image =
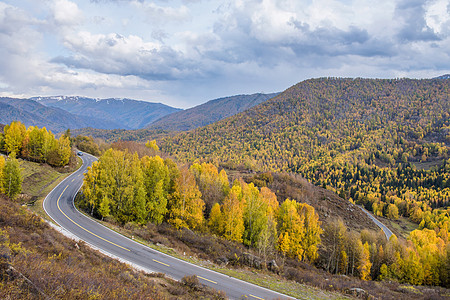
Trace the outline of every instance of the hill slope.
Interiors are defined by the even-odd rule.
[[[74,115],[61,109],[49,107],[47,107],[32,100],[27,99],[7,98],[0,98],[0,123],[8,124],[14,121],[20,121],[27,126],[32,126],[45,127],[55,132],[63,131],[69,128],[73,129],[87,127],[89,126],[106,129],[115,128],[120,125],[114,122],[94,118],[90,118]]]
[[[162,117],[180,110],[160,103],[153,103],[128,99],[96,99],[81,97],[72,97],[60,96],[58,97],[39,97],[31,98],[46,106],[59,108],[74,114],[92,118],[99,118],[120,124],[116,129],[137,129],[146,127],[154,121]]]
[[[161,149],[181,160],[192,161],[198,158],[220,162],[224,167],[283,171],[299,173],[312,182],[337,192],[341,197],[354,200],[379,215],[388,215],[395,219],[397,212],[419,224],[426,216],[418,206],[426,204],[428,210],[449,206],[450,176],[449,146],[450,142],[450,81],[440,79],[418,80],[407,79],[391,80],[322,78],[304,81],[290,88],[278,96],[238,115],[196,130],[165,139],[161,144]],[[442,210],[436,210],[424,226],[430,229],[441,226],[443,221],[436,217]]]
[[[266,94],[256,93],[258,94],[246,95],[239,95],[212,100],[198,106],[186,110],[173,113],[158,120],[147,127],[150,129],[155,129],[179,131],[185,131],[204,126],[226,118],[241,112],[257,105],[271,98],[275,97],[279,93]]]
[[[237,163],[246,158],[252,157],[260,161],[263,166],[277,170],[299,171],[303,163],[332,151],[338,151],[333,155],[341,155],[359,150],[365,142],[378,142],[385,146],[387,140],[375,141],[377,137],[366,133],[379,133],[387,135],[384,131],[393,127],[398,127],[405,141],[415,141],[432,137],[433,141],[449,143],[445,133],[449,122],[450,100],[450,80],[412,80],[408,79],[396,80],[350,79],[315,79],[302,82],[290,88],[276,97],[243,113],[188,133],[183,133],[172,139],[168,139],[163,145],[165,150],[184,159],[190,159],[195,156],[206,157],[220,157],[224,160]],[[350,148],[339,148],[342,143],[349,144]]]

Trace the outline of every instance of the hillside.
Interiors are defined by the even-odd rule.
[[[106,120],[110,122],[115,122],[119,126],[107,129],[135,129],[144,128],[159,118],[181,110],[159,103],[155,103],[126,99],[97,99],[82,97],[72,97],[60,96],[58,97],[40,97],[30,98],[44,105],[50,107],[55,107],[69,112],[78,115],[91,118],[98,118]],[[90,126],[96,128],[103,128],[105,127]]]
[[[228,168],[242,168],[250,170],[267,170],[299,173],[311,182],[336,192],[342,197],[364,205],[378,215],[393,218],[404,216],[426,228],[439,230],[448,220],[448,211],[450,184],[449,154],[450,136],[450,81],[438,79],[422,80],[403,79],[393,80],[322,78],[301,82],[275,97],[243,113],[193,131],[166,138],[160,145],[163,150],[183,161],[193,161],[198,158],[217,162]]]
[[[151,124],[148,128],[159,130],[185,131],[208,125],[234,115],[257,105],[271,98],[275,97],[279,93],[266,94],[256,93],[258,94],[246,95],[239,95],[212,100],[192,108],[165,116]]]
[[[88,126],[106,129],[112,129],[121,126],[113,121],[108,121],[90,117],[90,118],[75,115],[61,109],[51,107],[47,107],[35,101],[27,99],[7,98],[0,98],[0,123],[8,124],[14,121],[20,121],[27,126],[32,126],[45,127],[55,132],[60,132],[69,128],[73,129],[77,128],[90,127]]]

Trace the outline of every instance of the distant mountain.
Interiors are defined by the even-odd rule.
[[[250,95],[239,95],[212,100],[198,106],[163,117],[147,127],[150,129],[157,129],[179,131],[185,131],[208,125],[236,114],[244,111],[280,94],[278,93],[265,94],[258,93]]]
[[[155,103],[126,99],[118,99],[114,98],[106,99],[97,99],[82,97],[76,97],[59,96],[55,97],[36,97],[30,98],[46,106],[59,108],[74,114],[82,116],[98,118],[115,122],[120,125],[114,129],[136,129],[143,128],[160,118],[180,110],[160,103]]]
[[[11,123],[13,121],[20,121],[26,125],[31,126],[45,127],[55,132],[63,131],[69,128],[73,129],[78,128],[89,127],[89,126],[98,128],[109,129],[118,128],[119,124],[114,122],[93,118],[89,118],[75,115],[58,108],[47,107],[35,101],[27,99],[7,98],[0,98],[0,123],[7,124]]]
[[[435,79],[450,79],[450,74],[444,74],[446,75],[442,75],[434,78]]]

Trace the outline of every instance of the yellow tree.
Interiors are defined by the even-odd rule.
[[[5,164],[5,160],[3,156],[0,156],[0,193],[4,193],[3,178]]]
[[[175,192],[169,199],[169,222],[173,224],[177,228],[185,227],[193,229],[201,225],[204,221],[203,212],[205,204],[201,198],[201,193],[198,188],[193,175],[187,168],[182,168],[180,174],[175,183]]]
[[[244,212],[244,202],[242,198],[242,190],[239,182],[235,181],[229,193],[223,202],[222,210],[223,222],[223,233],[225,238],[231,240],[241,242],[243,241],[242,237],[245,229],[243,216]]]
[[[5,149],[7,153],[16,153],[16,155],[19,155],[22,148],[24,137],[25,139],[26,133],[26,129],[25,125],[18,121],[13,121],[10,125],[6,125],[4,128],[5,144]]]
[[[208,225],[211,231],[217,234],[222,235],[223,233],[223,218],[221,210],[221,206],[219,203],[215,203],[212,208],[210,214],[208,222]]]
[[[367,242],[363,245],[361,241],[362,240],[358,240],[357,244],[359,255],[359,261],[357,269],[358,269],[360,277],[363,280],[370,280],[370,273],[372,264],[370,261],[370,251],[369,246]]]
[[[163,221],[166,214],[167,213],[168,189],[170,181],[169,170],[163,159],[158,156],[150,157],[146,156],[142,158],[142,164],[144,176],[144,184],[147,197],[146,202],[146,207],[148,214],[148,219],[152,222],[159,224]]]
[[[101,184],[99,181],[99,164],[96,160],[91,166],[87,168],[87,172],[84,175],[82,190],[85,199],[84,206],[89,210],[91,215],[93,215],[98,206],[100,201],[99,196],[101,193],[100,188],[101,190]],[[101,214],[102,217],[106,217],[110,214],[108,210],[108,215]],[[103,207],[103,211],[105,211],[106,207]]]
[[[294,200],[286,199],[280,206],[278,220],[279,228],[279,232],[278,247],[281,252],[288,256],[297,258],[300,260],[302,260],[304,256],[304,250],[302,246],[301,242],[305,234],[304,219],[304,215],[299,215],[298,210],[299,204]]]
[[[227,176],[225,171],[223,170],[219,173],[217,168],[213,164],[209,163],[203,163],[201,164],[195,163],[190,167],[190,171],[193,173],[198,186],[202,194],[203,199],[206,205],[206,212],[208,215],[213,205],[217,202],[221,203],[225,197],[229,189],[229,185]]]
[[[323,231],[320,227],[321,223],[318,216],[315,212],[314,207],[311,206],[305,203],[300,203],[298,206],[299,214],[303,216],[304,220],[305,232],[304,237],[301,241],[302,247],[305,252],[305,257],[310,261],[316,260],[318,256],[317,252],[318,246],[321,242],[320,235]]]

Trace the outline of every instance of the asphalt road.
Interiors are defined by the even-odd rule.
[[[164,273],[172,278],[179,280],[186,275],[197,275],[200,282],[216,289],[224,291],[230,299],[240,299],[244,297],[251,299],[293,299],[287,296],[249,283],[200,267],[162,253],[131,240],[107,228],[81,213],[74,207],[73,200],[82,184],[83,174],[96,158],[85,153],[82,157],[83,166],[63,181],[49,193],[43,203],[45,211],[55,222],[80,239],[87,243],[127,262],[138,266],[149,271]]]
[[[393,233],[389,228],[375,218],[371,213],[361,206],[358,205],[364,213],[365,213],[373,220],[376,225],[382,229],[386,237],[388,241],[393,234]]]

